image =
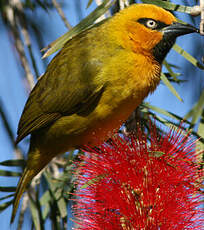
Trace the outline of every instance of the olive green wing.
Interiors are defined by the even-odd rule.
[[[105,88],[104,84],[100,83],[96,84],[94,80],[101,70],[101,63],[97,60],[90,58],[90,60],[86,57],[79,55],[72,58],[68,55],[68,57],[66,51],[62,50],[53,60],[48,67],[47,72],[41,77],[32,91],[27,101],[19,123],[16,143],[20,142],[23,138],[39,129],[47,126],[51,124],[61,117],[64,116],[69,116],[73,114],[77,114],[80,116],[86,116],[94,110],[98,103],[102,95]],[[62,53],[65,52],[65,55]]]

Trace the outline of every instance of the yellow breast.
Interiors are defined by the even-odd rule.
[[[111,65],[107,67],[106,71],[109,71],[109,76],[111,80],[104,93],[101,99],[99,104],[93,113],[88,116],[90,123],[89,128],[85,130],[80,137],[80,143],[86,144],[90,145],[95,146],[107,139],[115,132],[117,132],[120,127],[128,118],[134,110],[143,100],[147,96],[149,92],[153,92],[158,84],[160,80],[160,75],[161,67],[150,57],[145,56],[131,53],[131,58],[127,52],[121,55],[121,59],[125,62],[124,64],[116,67],[117,63],[112,60]],[[83,122],[86,123],[87,121]]]

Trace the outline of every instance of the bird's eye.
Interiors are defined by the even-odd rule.
[[[155,29],[157,26],[157,22],[154,20],[150,19],[146,22],[146,26],[151,29]]]

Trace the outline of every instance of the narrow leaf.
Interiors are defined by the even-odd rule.
[[[63,218],[67,217],[67,205],[64,198],[61,197],[57,202],[60,213],[61,218]]]
[[[179,100],[183,102],[183,101],[175,89],[167,78],[162,72],[161,74],[161,79],[168,88],[172,93],[172,94],[178,98]]]
[[[4,187],[0,186],[0,191],[3,192],[15,192],[16,191],[16,187]]]
[[[143,103],[142,105],[147,108],[152,110],[156,112],[164,115],[170,118],[175,119],[179,121],[183,120],[183,118],[173,113],[167,111],[158,107],[151,105],[148,103]],[[189,122],[187,121],[186,121],[187,123]]]
[[[30,209],[32,217],[32,220],[34,224],[36,230],[43,230],[44,228],[44,224],[42,224],[42,219],[39,217],[41,217],[40,213],[41,215],[41,211],[38,204],[38,201],[34,201],[30,195],[29,197],[30,205]]]
[[[12,167],[10,166],[16,166],[14,167],[19,166],[25,166],[25,160],[21,159],[16,159],[12,160],[8,160],[1,162],[0,161],[0,165]]]
[[[8,207],[13,203],[13,201],[10,201],[6,202],[0,205],[0,212],[4,210]]]
[[[20,172],[15,172],[4,170],[0,170],[0,176],[13,177],[18,177],[22,175]]]
[[[91,13],[77,25],[74,27],[69,31],[57,39],[53,42],[47,47],[45,47],[42,51],[48,50],[43,56],[42,58],[45,58],[62,48],[66,42],[79,33],[87,29],[102,15],[115,3],[115,0],[114,1],[108,0],[106,0]]]
[[[80,189],[84,189],[91,185],[95,184],[99,181],[107,176],[108,175],[99,175],[101,176],[97,176],[97,177],[92,179],[88,181],[80,187]]]
[[[89,0],[89,2],[87,4],[86,9],[88,9],[91,4],[92,4],[93,0]]]
[[[35,201],[30,200],[30,209],[32,217],[32,220],[34,224],[35,228],[36,229],[40,229],[40,222],[38,214],[37,208],[34,202]]]
[[[54,197],[57,204],[58,209],[60,213],[61,218],[63,218],[67,217],[67,208],[65,200],[63,196],[62,195],[62,187],[57,187],[57,184],[55,183],[53,183],[53,181],[48,173],[44,173],[45,176],[49,184],[50,190],[53,196]]]
[[[196,124],[196,123],[200,117],[201,117],[204,106],[204,89],[203,92],[202,92],[200,97],[198,101],[193,107],[185,116],[184,118],[187,119],[191,117],[192,117],[192,124]]]
[[[42,217],[45,222],[47,218],[50,211],[50,204],[49,203],[45,205],[43,209]]]
[[[44,206],[43,209],[42,216],[43,220],[47,220],[46,219],[50,211],[50,203],[52,199],[51,195],[49,191],[50,190],[47,190],[40,199],[40,205],[43,206]]]
[[[192,7],[185,6],[177,4],[172,3],[170,2],[159,0],[150,0],[152,1],[146,0],[142,0],[143,3],[152,4],[154,4],[169,10],[183,12],[181,13],[186,13],[190,14],[191,13],[191,9]]]
[[[155,157],[158,158],[159,158],[165,154],[164,152],[156,151],[151,151],[150,154]]]
[[[178,81],[177,76],[179,76],[179,74],[178,73],[174,73],[169,63],[168,63],[165,59],[163,63],[166,68],[171,76],[172,76],[175,81],[178,82],[179,80]]]
[[[14,194],[11,194],[0,198],[0,201],[7,199],[14,196]]]
[[[204,149],[204,110],[203,110],[201,119],[199,124],[197,134],[198,132],[198,134],[201,138],[197,143],[197,149],[202,151],[202,156],[201,153],[198,157],[198,162],[201,162],[202,161],[202,157]]]
[[[204,70],[204,65],[203,65],[196,59],[191,55],[179,46],[180,45],[175,44],[173,47],[174,50],[181,55],[187,60],[195,66],[203,70]]]
[[[168,119],[162,118],[163,117],[156,115],[155,117],[155,114],[150,112],[151,116],[152,115],[154,119],[155,120],[166,126],[171,128],[172,130],[172,127],[180,127],[180,124],[177,124],[172,121],[166,120]]]
[[[42,207],[43,206],[50,202],[51,199],[50,192],[47,190],[40,199],[40,203]]]

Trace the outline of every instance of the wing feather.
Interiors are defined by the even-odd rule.
[[[19,142],[30,133],[38,129],[46,126],[52,122],[53,122],[61,117],[61,114],[57,113],[54,113],[50,114],[43,114],[38,117],[34,120],[30,120],[32,121],[29,123],[28,122],[24,125],[22,122],[18,129],[18,135],[16,141],[16,145]]]
[[[87,116],[97,105],[101,97],[104,90],[104,86],[101,82],[97,84],[95,83],[94,78],[98,75],[101,70],[102,63],[90,54],[79,53],[80,47],[75,46],[86,46],[87,41],[86,37],[81,35],[80,42],[75,42],[71,40],[54,58],[49,65],[46,72],[39,80],[33,89],[27,101],[18,126],[18,136],[16,141],[17,143],[29,134],[39,129],[47,126],[54,122],[62,116],[69,116],[75,113],[81,116]]]

